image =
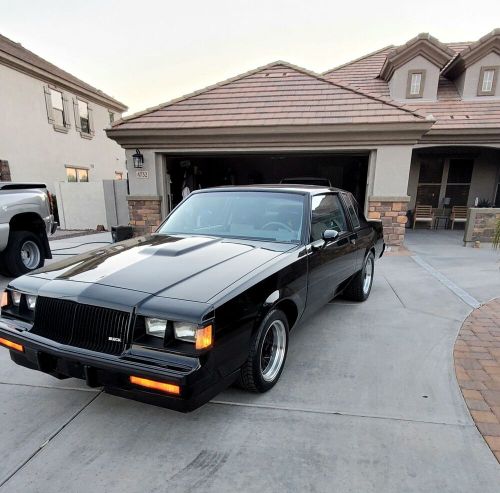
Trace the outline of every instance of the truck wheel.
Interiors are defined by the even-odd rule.
[[[373,252],[369,252],[364,261],[363,267],[352,279],[343,293],[344,298],[354,301],[364,301],[369,297],[371,290],[373,281],[375,260]]]
[[[253,336],[251,341],[249,354],[246,362],[241,369],[239,381],[240,386],[249,391],[262,393],[272,388],[278,380],[283,370],[287,354],[289,330],[287,318],[283,312],[279,310],[272,310],[264,319]]]
[[[38,236],[31,232],[25,231],[11,231],[6,249],[3,253],[3,266],[10,276],[16,277],[36,269],[44,265],[44,257],[42,244]]]

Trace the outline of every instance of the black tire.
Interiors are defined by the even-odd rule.
[[[0,268],[7,275],[14,277],[20,276],[43,266],[45,261],[44,256],[44,250],[40,238],[32,232],[24,231],[11,231],[6,249],[2,253],[2,260],[0,263]],[[30,249],[37,251],[38,259],[33,266],[27,266],[22,259],[21,252],[28,242]]]
[[[249,353],[246,363],[242,366],[238,382],[239,386],[248,391],[259,393],[265,392],[271,389],[279,379],[283,370],[288,349],[289,331],[288,321],[284,313],[279,310],[271,310],[262,321],[252,337],[250,347]],[[273,326],[279,333],[283,333],[285,339],[278,337],[278,345],[281,349],[279,358],[280,362],[279,367],[277,366],[265,376],[265,370],[270,367],[262,368],[264,360],[261,360],[264,343],[269,347],[269,330],[274,335]]]
[[[373,282],[375,259],[373,252],[369,252],[366,256],[364,260],[362,269],[353,277],[346,288],[343,293],[343,297],[352,301],[364,301],[369,297]],[[365,285],[367,269],[371,270],[371,274],[368,286]]]

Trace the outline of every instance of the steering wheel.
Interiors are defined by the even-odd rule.
[[[273,226],[277,226],[289,231],[289,232],[294,233],[294,230],[287,225],[283,223],[276,221],[271,221],[262,226],[263,231],[264,230],[268,229],[268,227]]]

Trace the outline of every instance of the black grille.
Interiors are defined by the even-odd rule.
[[[123,351],[126,341],[130,316],[129,313],[96,306],[81,304],[70,301],[43,297],[38,297],[36,306],[34,327],[31,332],[63,344],[110,354],[118,354]]]

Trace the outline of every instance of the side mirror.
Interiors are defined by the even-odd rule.
[[[338,238],[339,234],[339,232],[335,230],[330,229],[326,229],[322,234],[322,237],[325,242],[328,243],[334,241]]]

